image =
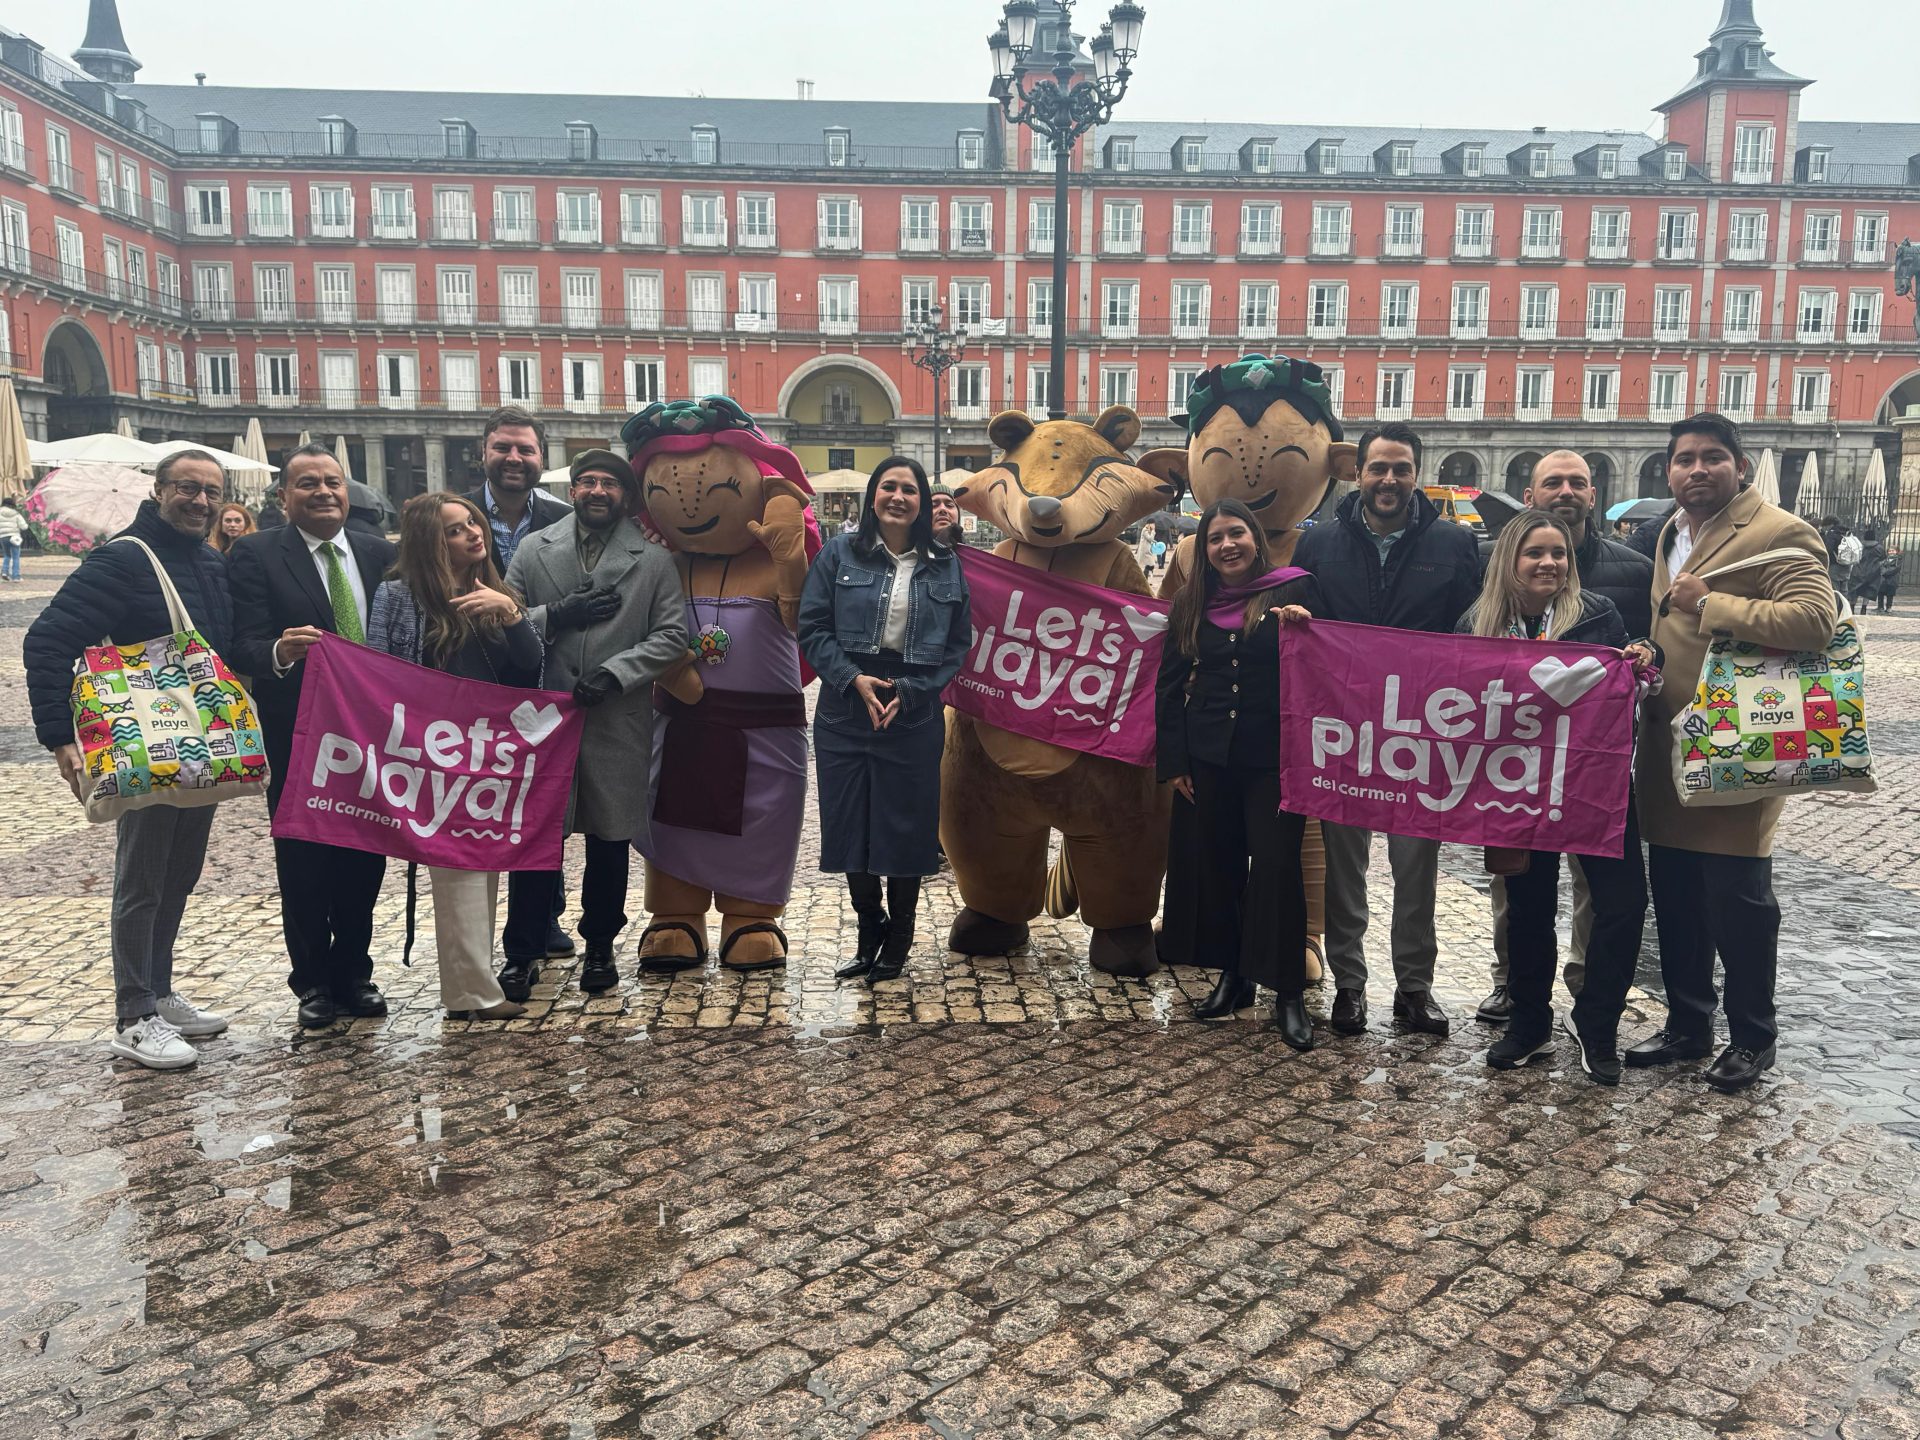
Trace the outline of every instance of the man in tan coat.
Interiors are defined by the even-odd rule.
[[[1837,621],[1837,601],[1828,577],[1826,549],[1815,529],[1747,488],[1751,468],[1734,422],[1709,411],[1672,425],[1667,480],[1679,507],[1658,536],[1652,592],[1656,611],[1650,636],[1664,651],[1665,686],[1646,701],[1639,742],[1636,791],[1642,830],[1650,846],[1650,878],[1668,1007],[1666,1027],[1625,1054],[1628,1065],[1647,1067],[1707,1056],[1712,1051],[1713,967],[1716,950],[1723,964],[1730,1043],[1704,1074],[1709,1084],[1729,1092],[1746,1086],[1774,1064],[1776,1035],[1774,997],[1780,912],[1771,885],[1771,850],[1785,797],[1688,811],[1680,806],[1671,768],[1671,720],[1692,701],[1710,640],[1717,635],[1786,650],[1818,650],[1829,642]],[[1775,549],[1798,554],[1714,578],[1713,572]]]

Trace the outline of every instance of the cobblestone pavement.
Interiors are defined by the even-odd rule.
[[[935,953],[956,900],[936,882],[910,974],[869,998],[830,980],[848,924],[836,884],[803,875],[790,922],[798,957],[785,974],[644,981],[589,1002],[561,966],[526,1021],[490,1028],[439,1019],[424,896],[422,958],[409,973],[382,959],[392,1016],[303,1038],[284,985],[264,813],[227,806],[207,877],[186,918],[179,986],[236,1019],[189,1073],[141,1073],[108,1060],[110,836],[87,827],[31,737],[18,662],[19,636],[66,566],[30,559],[26,584],[0,589],[1,936],[0,1038],[0,1436],[257,1436],[1167,1436],[1920,1437],[1920,953],[1914,917],[1920,850],[1906,797],[1920,748],[1920,622],[1900,614],[1868,631],[1879,795],[1796,804],[1783,831],[1783,1048],[1778,1077],[1743,1097],[1716,1097],[1691,1072],[1630,1073],[1618,1092],[1591,1088],[1564,1064],[1498,1076],[1480,1064],[1488,1033],[1466,1017],[1484,987],[1488,926],[1475,855],[1449,853],[1441,885],[1441,995],[1458,1021],[1448,1041],[1376,1031],[1296,1057],[1256,1018],[1201,1025],[1188,1012],[1211,976],[1187,969],[1131,984],[1088,973],[1078,923],[1038,926],[1031,954],[970,964]],[[404,897],[396,876],[383,897],[383,935],[398,935]],[[1636,996],[1635,1036],[1659,1016],[1659,1003]]]

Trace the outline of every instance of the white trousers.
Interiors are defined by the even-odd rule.
[[[449,1011],[475,1010],[500,1003],[506,999],[492,968],[499,884],[499,873],[429,867],[442,1006]]]

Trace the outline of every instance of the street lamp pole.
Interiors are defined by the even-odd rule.
[[[960,361],[965,345],[965,334],[944,328],[945,313],[943,304],[936,302],[930,308],[927,318],[915,327],[914,334],[920,349],[911,357],[913,364],[931,373],[934,389],[933,482],[937,483],[941,472],[941,438],[943,381],[947,371]]]
[[[1050,419],[1066,418],[1066,335],[1068,171],[1073,145],[1080,136],[1110,120],[1114,108],[1124,97],[1138,48],[1145,11],[1140,5],[1123,0],[1111,8],[1109,19],[1089,46],[1096,74],[1091,81],[1075,79],[1070,0],[1054,0],[1059,15],[1050,76],[1025,81],[1019,73],[1034,48],[1039,16],[1037,0],[1007,0],[1002,24],[988,39],[996,74],[992,91],[1009,125],[1024,126],[1047,139],[1054,149],[1055,171],[1053,286],[1049,318],[1051,337],[1048,397]]]

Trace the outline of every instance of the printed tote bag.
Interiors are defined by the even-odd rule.
[[[1839,596],[1839,623],[1824,650],[1805,652],[1779,651],[1720,636],[1710,642],[1692,702],[1673,717],[1673,778],[1682,805],[1689,808],[1737,804],[1778,795],[1839,791],[1870,792],[1876,788],[1868,739],[1864,654],[1858,628],[1845,596]],[[1781,548],[1700,576],[1706,581],[1743,569],[1791,558],[1807,558],[1803,551]]]
[[[69,698],[76,740],[84,759],[82,796],[88,819],[98,824],[151,805],[198,806],[246,795],[265,795],[269,774],[259,721],[250,696],[192,623],[177,589],[149,547],[137,538],[123,537],[112,542],[137,545],[148,557],[166,601],[172,633],[137,644],[92,646],[77,667]]]

